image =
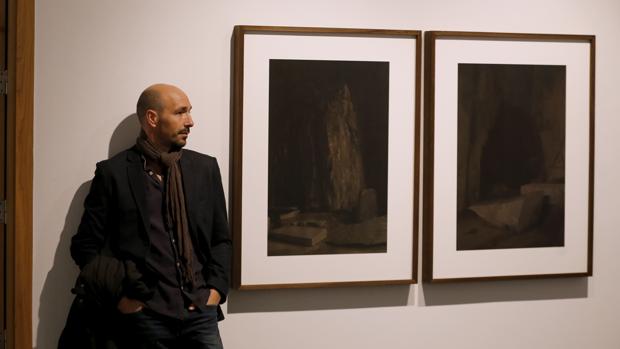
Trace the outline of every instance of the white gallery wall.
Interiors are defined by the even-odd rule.
[[[455,284],[232,292],[224,309],[228,318],[219,325],[226,348],[463,348],[620,348],[620,276],[620,228],[619,201],[620,105],[618,86],[620,79],[620,2],[616,0],[566,1],[523,0],[519,1],[322,0],[304,1],[265,0],[261,1],[161,0],[100,1],[90,0],[40,0],[36,2],[35,127],[33,318],[34,346],[40,349],[55,348],[73,296],[69,293],[78,271],[69,256],[69,242],[77,226],[96,163],[133,144],[137,127],[133,116],[136,99],[144,87],[156,82],[176,83],[187,92],[193,104],[195,125],[187,147],[218,157],[226,189],[228,185],[231,37],[234,24],[243,24],[432,30],[484,31],[596,35],[596,135],[594,223],[594,276],[589,278],[461,283]]]

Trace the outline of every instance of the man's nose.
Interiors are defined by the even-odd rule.
[[[193,119],[191,115],[187,113],[184,126],[190,128],[188,127],[193,127],[194,125]]]

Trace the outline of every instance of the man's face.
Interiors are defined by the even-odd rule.
[[[173,149],[181,148],[186,145],[187,139],[191,128],[194,124],[190,113],[192,108],[190,101],[183,91],[176,89],[168,89],[161,93],[163,108],[158,114],[158,120],[155,131],[155,137],[157,142],[163,147]]]

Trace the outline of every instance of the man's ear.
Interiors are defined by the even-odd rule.
[[[158,125],[159,121],[159,117],[157,112],[155,110],[149,109],[148,109],[145,114],[145,118],[146,124],[150,127],[154,128]]]

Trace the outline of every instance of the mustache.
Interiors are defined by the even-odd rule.
[[[178,134],[188,134],[190,133],[190,129],[189,128],[185,128],[183,129],[179,131],[178,130]]]

